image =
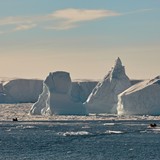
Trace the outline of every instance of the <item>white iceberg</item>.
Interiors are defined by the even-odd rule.
[[[119,94],[118,99],[119,99],[118,104],[117,110],[119,115],[125,114],[128,115],[160,115],[160,76],[157,77],[151,80],[146,80],[131,87],[124,91],[123,93]]]
[[[0,103],[33,103],[37,102],[39,95],[43,92],[41,91],[45,91],[43,84],[43,80],[31,79],[4,79],[4,77],[1,81],[0,86]],[[79,101],[83,103],[85,102],[90,94],[97,84],[99,82],[96,80],[89,80],[83,79],[81,80],[77,80],[73,82],[72,83],[71,95],[74,100],[75,101]],[[142,80],[131,80],[131,83],[134,84],[139,82]],[[45,93],[41,94],[44,95],[44,94]]]
[[[0,103],[33,103],[37,102],[39,95],[45,90],[43,84],[43,80],[33,79],[11,78],[13,79],[5,78],[0,78]],[[72,81],[71,95],[73,98],[73,99],[78,101],[85,102],[91,92],[98,82],[97,81],[85,80],[78,80],[73,82]],[[41,94],[44,95],[44,94],[45,93]]]
[[[0,103],[4,103],[5,94],[4,93],[3,83],[0,83]]]
[[[97,84],[99,82],[92,80],[80,80],[72,82],[71,96],[72,96],[74,100],[80,101],[84,103],[85,102],[92,91]]]
[[[3,102],[1,100],[1,103],[29,103],[28,102],[32,103],[37,101],[39,95],[42,91],[42,87],[43,85],[42,80],[30,79],[15,79],[4,83],[3,87],[1,90],[3,94]]]
[[[86,109],[82,102],[78,101],[73,99],[71,95],[72,84],[71,81],[70,74],[67,72],[57,71],[59,72],[56,72],[50,73],[46,79],[43,84],[43,91],[38,100],[32,107],[30,111],[30,114],[35,115],[45,114],[50,115],[54,114],[59,115],[87,115]]]
[[[125,69],[121,62],[120,58],[118,58],[115,63],[114,67],[111,70],[104,78],[101,82],[99,82],[89,96],[85,104],[87,108],[89,113],[106,113],[113,114],[117,113],[117,110],[118,94],[130,87],[131,85],[130,81],[125,72]]]

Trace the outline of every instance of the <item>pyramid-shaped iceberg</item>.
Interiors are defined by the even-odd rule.
[[[130,81],[127,75],[126,75],[124,66],[122,66],[122,63],[119,57],[116,61],[114,66],[104,78],[101,82],[98,83],[89,96],[85,104],[87,108],[89,113],[106,113],[113,114],[117,113],[117,108],[118,97],[117,99],[118,94],[130,87],[131,85]]]

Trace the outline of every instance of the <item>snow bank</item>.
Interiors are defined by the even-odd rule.
[[[151,80],[147,80],[137,84],[133,86],[126,90],[118,96],[119,101],[118,102],[118,106],[117,108],[118,114],[137,115],[160,115],[160,76],[157,77]]]
[[[39,97],[38,101],[33,105],[30,111],[30,114],[34,115],[39,114],[50,115],[54,114],[61,115],[86,115],[87,113],[85,107],[82,102],[73,99],[71,95],[72,84],[71,81],[70,74],[67,72],[57,71],[59,72],[54,72],[49,74],[43,84],[43,92]]]
[[[117,111],[116,107],[117,107],[118,98],[117,97],[119,93],[120,93],[131,86],[130,80],[129,79],[125,73],[124,65],[123,67],[121,61],[119,58],[118,58],[115,63],[115,65],[111,70],[104,78],[101,82],[99,82],[89,96],[85,104],[90,114],[91,113],[116,113]]]

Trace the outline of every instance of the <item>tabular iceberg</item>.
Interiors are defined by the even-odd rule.
[[[14,79],[7,82],[3,85],[1,87],[1,94],[3,97],[4,98],[0,97],[1,100],[0,101],[2,103],[28,103],[28,102],[32,103],[37,101],[40,92],[41,94],[42,90],[42,86],[43,86],[42,80],[30,79]]]
[[[43,86],[43,80],[33,79],[9,79],[0,78],[0,103],[33,103],[37,102],[39,95],[45,90]],[[83,102],[85,102],[91,92],[98,82],[97,81],[85,80],[80,80],[72,82],[71,96],[76,100]]]
[[[122,67],[122,63],[120,59],[121,58],[118,58],[115,63],[114,67],[111,70],[104,78],[101,82],[98,83],[89,96],[85,104],[90,114],[91,113],[109,113],[113,114],[117,113],[117,109],[118,95],[120,93],[131,86],[131,85],[130,81],[125,72],[125,69],[123,65]]]
[[[82,102],[76,100],[76,101],[72,98],[71,93],[72,85],[70,75],[68,72],[57,71],[59,72],[56,72],[50,73],[46,79],[43,84],[43,91],[38,100],[32,107],[30,111],[31,115],[42,114],[46,115],[44,114],[50,115],[54,114],[61,115],[87,115],[87,112],[85,107]]]
[[[126,90],[118,96],[119,101],[118,102],[118,106],[117,108],[118,114],[137,115],[160,115],[160,76],[157,77],[151,80],[146,80],[131,87]]]

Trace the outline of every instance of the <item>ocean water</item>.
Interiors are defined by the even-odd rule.
[[[59,120],[61,121],[55,120],[50,121],[46,120],[47,121],[20,121],[16,122],[8,121],[0,121],[0,160],[32,160],[30,159],[39,160],[160,160],[160,120],[153,121],[149,120],[84,120]],[[157,127],[153,128],[147,127],[151,123],[156,123]]]

